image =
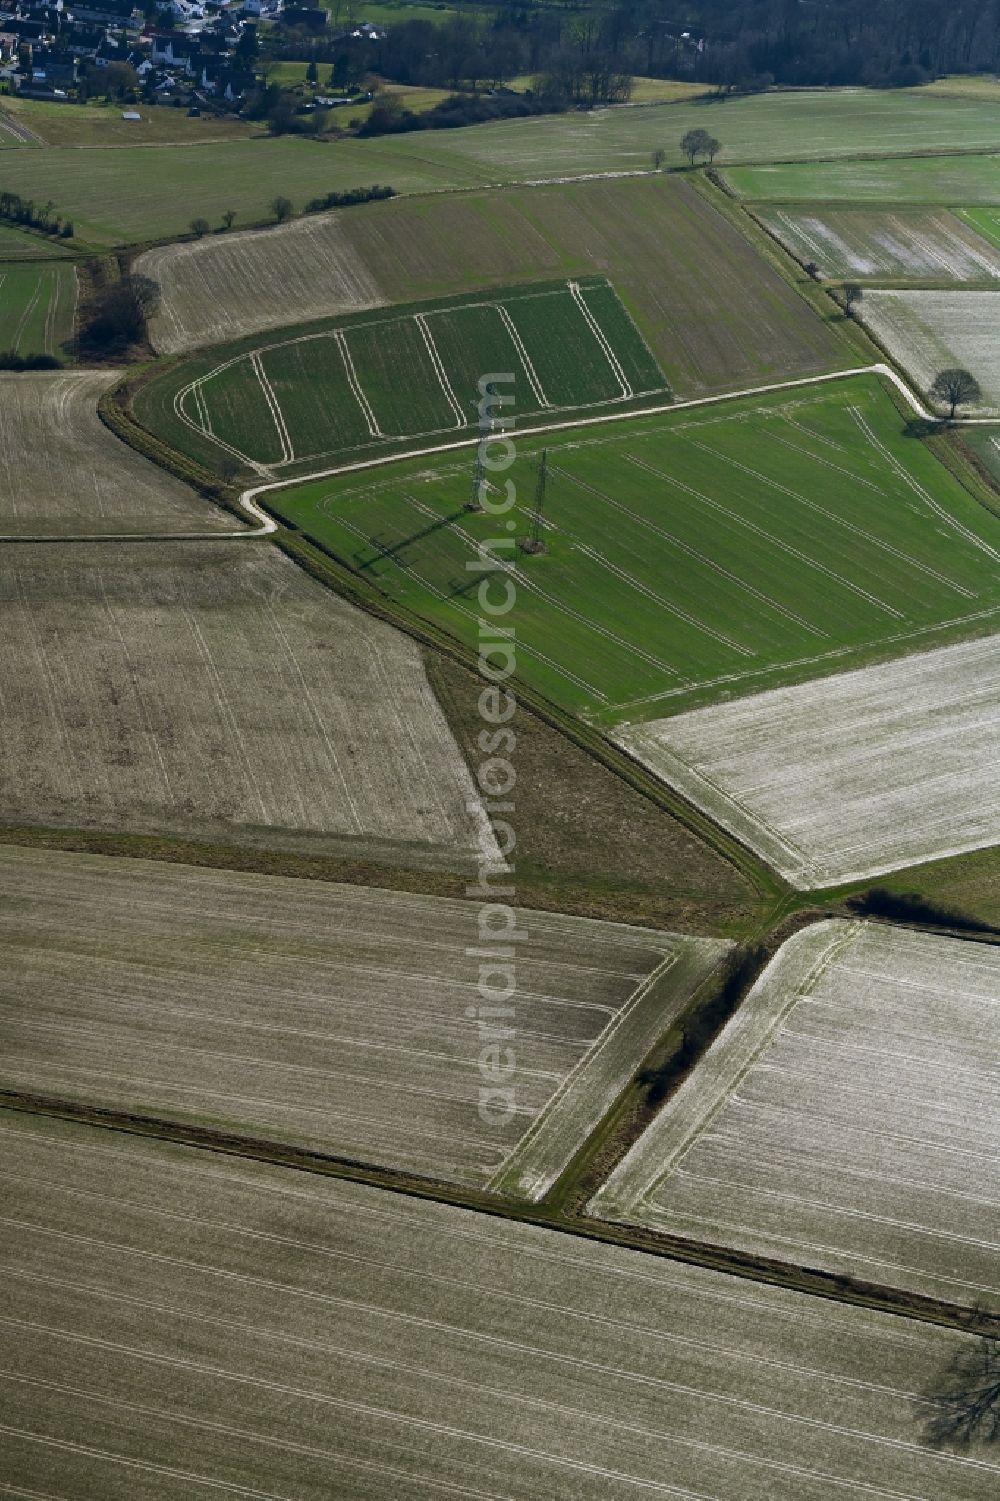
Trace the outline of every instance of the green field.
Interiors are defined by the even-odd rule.
[[[882,160],[828,162],[812,165],[796,162],[725,169],[723,176],[736,195],[748,200],[794,203],[866,204],[1000,204],[1000,156],[973,154],[965,155],[890,158]]]
[[[72,251],[62,241],[28,231],[17,226],[0,222],[0,262],[61,259],[71,255]]]
[[[292,137],[199,143],[195,158],[170,146],[150,146],[139,153],[86,146],[71,151],[45,146],[4,156],[4,186],[28,197],[52,200],[86,238],[114,244],[186,233],[192,217],[202,215],[214,223],[226,208],[235,209],[241,224],[266,220],[271,199],[280,190],[299,207],[312,196],[373,181],[387,182],[403,193],[544,180],[595,172],[647,171],[654,148],[665,149],[670,164],[681,164],[680,139],[690,127],[705,126],[722,141],[721,163],[809,160],[912,150],[1000,149],[1000,104],[912,91],[802,91],[723,101],[714,99],[513,120],[444,131],[322,143]],[[991,201],[984,186],[969,197],[953,192],[949,201]],[[803,195],[831,197],[827,191]]]
[[[959,217],[972,227],[976,232],[994,246],[1000,248],[1000,208],[977,207],[957,210]]]
[[[331,458],[365,457],[403,441],[446,441],[477,427],[480,377],[511,372],[519,392],[519,409],[543,416],[654,397],[669,400],[666,382],[650,352],[610,285],[602,277],[505,291],[484,298],[357,315],[288,337],[248,340],[172,369],[164,381],[149,386],[137,406],[141,417],[197,457],[207,450],[217,464],[230,454],[248,465],[302,473]]]
[[[137,108],[142,117],[140,121],[123,120],[124,106],[95,100],[81,104],[29,99],[11,95],[0,102],[0,108],[16,130],[28,136],[28,144],[66,147],[147,145],[151,143],[192,144],[208,140],[223,141],[243,138],[253,133],[261,133],[261,127],[233,117],[218,118],[210,114],[192,117],[183,108],[143,104],[127,108]],[[0,148],[16,143],[3,128],[4,121],[0,115]]]
[[[12,351],[24,356],[42,353],[63,355],[63,345],[73,336],[76,298],[76,273],[73,267],[56,264],[36,265],[0,265],[0,351]]]
[[[833,385],[550,435],[544,557],[513,551],[517,606],[507,622],[516,629],[518,673],[552,699],[604,726],[652,718],[735,693],[800,679],[975,631],[1000,607],[997,567],[1000,524],[918,440],[904,436],[901,417],[876,378],[858,376]],[[483,540],[499,535],[498,517],[466,513],[471,454],[429,466],[427,459],[392,465],[374,480],[353,475],[314,482],[270,496],[275,511],[316,538],[373,587],[472,646],[477,632],[476,575],[466,570]],[[527,534],[541,441],[523,434],[513,478],[520,498],[512,515],[518,537]]]

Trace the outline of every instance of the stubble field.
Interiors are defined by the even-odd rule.
[[[221,343],[261,329],[373,307],[385,300],[362,260],[356,255],[340,216],[323,215],[296,221],[269,231],[235,233],[156,248],[137,257],[134,270],[157,281],[161,295],[159,311],[151,322],[151,338],[158,352],[168,354],[199,346]]]
[[[895,279],[935,281],[994,281],[1000,278],[1000,249],[949,210],[865,210],[783,207],[762,209],[757,216],[800,261],[817,265],[821,275],[828,278]]]
[[[100,420],[97,409],[99,397],[119,379],[120,370],[0,374],[0,534],[7,536],[49,536],[238,530],[236,521],[119,441]]]
[[[481,833],[482,815],[465,812],[474,786],[427,682],[419,652],[412,642],[331,595],[266,542],[9,545],[0,578],[5,630],[0,685],[4,707],[4,755],[0,764],[0,818],[2,822],[192,835],[199,839],[335,852],[362,842],[367,856],[468,865]]]
[[[165,308],[153,331],[162,348],[196,347],[227,331],[230,336],[267,324],[275,327],[338,314],[357,298],[361,269],[371,303],[403,304],[558,278],[608,276],[640,329],[673,388],[686,396],[823,372],[849,362],[850,353],[811,308],[732,224],[677,175],[653,175],[487,192],[400,198],[236,238],[212,237],[195,246],[165,247],[140,258],[139,265],[161,281]],[[303,277],[300,244],[327,268],[323,277]],[[258,289],[249,307],[243,289],[248,281]]]
[[[996,1098],[1000,1041],[1000,951],[997,947],[868,924],[833,921],[811,926],[787,942],[708,1054],[597,1195],[594,1206],[602,1214],[968,1304],[978,1300],[1000,1308],[996,1207],[1000,1194]]]
[[[54,262],[43,264],[0,264],[0,351],[10,351],[24,356],[43,354],[65,357],[64,345],[71,340],[74,332],[77,294],[76,268]]]
[[[956,367],[968,369],[979,382],[982,394],[978,402],[962,407],[962,415],[1000,415],[1000,293],[972,291],[884,290],[865,293],[860,306],[860,318],[926,396],[937,372]],[[928,400],[928,404],[947,415],[948,406]]]
[[[830,887],[1000,842],[1000,807],[993,790],[997,757],[997,709],[1000,702],[1000,636],[995,635],[886,663],[617,731],[614,738],[664,780],[695,802],[801,889]]]
[[[902,434],[902,419],[875,377],[865,376],[798,391],[532,438],[522,434],[515,466],[501,477],[517,490],[510,550],[496,554],[516,585],[518,672],[549,697],[604,727],[636,722],[779,681],[798,680],[976,628],[1000,605],[1000,523],[970,495],[923,444]],[[467,513],[471,453],[392,464],[374,476],[349,474],[269,494],[269,503],[390,599],[429,618],[471,647],[479,642],[474,577],[465,566],[497,531],[497,517]],[[518,552],[514,538],[528,535],[541,442],[549,452],[542,557]]]
[[[5,1481],[23,1494],[92,1495],[118,1501],[190,1501],[197,1496],[280,1496],[285,1501],[413,1501],[452,1496],[529,1501],[623,1501],[638,1496],[718,1501],[829,1501],[836,1496],[905,1496],[910,1501],[993,1501],[1000,1470],[987,1449],[963,1457],[931,1451],[920,1440],[929,1409],[920,1397],[967,1340],[961,1335],[554,1234],[328,1180],[7,1112],[2,1118],[4,1209],[0,1250],[8,1281],[2,1403]]]
[[[535,912],[516,911],[519,936],[509,999],[484,1000],[479,989],[479,906],[457,900],[135,861],[0,848],[0,882],[6,892],[0,922],[5,959],[0,982],[0,1086],[273,1139],[371,1163],[538,1198],[551,1184],[688,998],[728,949],[724,943]],[[501,1021],[478,1009],[493,1004],[507,1008]],[[486,1080],[494,1060],[505,1076]],[[480,1115],[481,1091],[493,1089]]]
[[[517,912],[518,950],[504,1019],[492,1022],[479,990],[479,908],[469,902],[138,862],[9,848],[0,852],[0,876],[7,893],[0,918],[6,962],[0,982],[1,1087],[259,1136],[390,1167],[539,1199],[727,948],[727,944],[549,914]],[[485,1048],[485,1068],[504,1067],[490,1082],[479,1068]]]

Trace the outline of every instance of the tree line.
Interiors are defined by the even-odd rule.
[[[912,86],[941,73],[1000,70],[1000,0],[957,0],[945,9],[935,0],[839,0],[835,6],[806,6],[795,0],[689,0],[682,12],[664,14],[661,0],[613,0],[582,9],[511,0],[494,12],[460,11],[437,21],[425,18],[396,22],[380,40],[342,35],[322,40],[304,30],[284,34],[275,54],[310,58],[331,67],[331,84],[342,89],[359,83],[372,72],[399,83],[477,92],[500,87],[516,76],[531,75],[533,92],[546,98],[553,109],[621,101],[634,74],[687,79],[727,91],[760,89],[774,84]]]
[[[74,224],[54,212],[54,204],[50,201],[43,205],[39,205],[15,192],[7,190],[0,192],[0,220],[13,224],[32,228],[54,237],[71,238],[74,233]]]

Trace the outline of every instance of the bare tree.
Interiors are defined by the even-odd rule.
[[[199,239],[209,232],[210,228],[209,221],[203,217],[195,217],[190,223],[191,232]]]
[[[293,205],[290,199],[284,196],[279,195],[272,200],[270,207],[275,220],[279,223],[283,223],[291,217],[293,210]]]
[[[228,208],[221,216],[222,223],[225,230],[230,231],[237,216],[236,211]]]
[[[969,371],[959,368],[942,370],[935,377],[930,387],[929,394],[935,400],[949,405],[949,415],[953,420],[959,405],[974,403],[980,398],[981,390],[978,382]]]
[[[972,1345],[964,1344],[935,1382],[922,1404],[925,1416],[923,1436],[925,1442],[935,1447],[967,1448],[975,1442],[994,1443],[1000,1441],[1000,1340],[983,1336]]]
[[[689,165],[693,167],[697,156],[705,152],[705,142],[710,139],[708,132],[702,128],[694,128],[687,131],[681,139],[680,144],[682,150],[688,158]]]
[[[698,156],[706,157],[711,164],[721,147],[721,143],[703,128],[695,128],[686,132],[680,143],[682,149],[687,157],[691,166],[695,166],[695,161]]]
[[[658,172],[661,170],[666,156],[666,151],[662,148],[658,147],[652,153],[652,161],[653,169]]]
[[[856,282],[844,283],[843,292],[845,308],[848,316],[853,316],[856,304],[862,300],[863,288]]]

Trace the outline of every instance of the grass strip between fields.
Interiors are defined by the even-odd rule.
[[[0,1108],[79,1123],[370,1186],[408,1197],[438,1202],[489,1216],[527,1224],[571,1236],[597,1241],[838,1302],[962,1331],[1000,1336],[1000,1318],[984,1311],[844,1275],[827,1273],[776,1259],[747,1254],[711,1243],[634,1227],[610,1224],[585,1216],[569,1216],[540,1205],[500,1199],[483,1191],[465,1189],[299,1148],[275,1140],[232,1134],[154,1117],[102,1109],[54,1097],[0,1090]]]

